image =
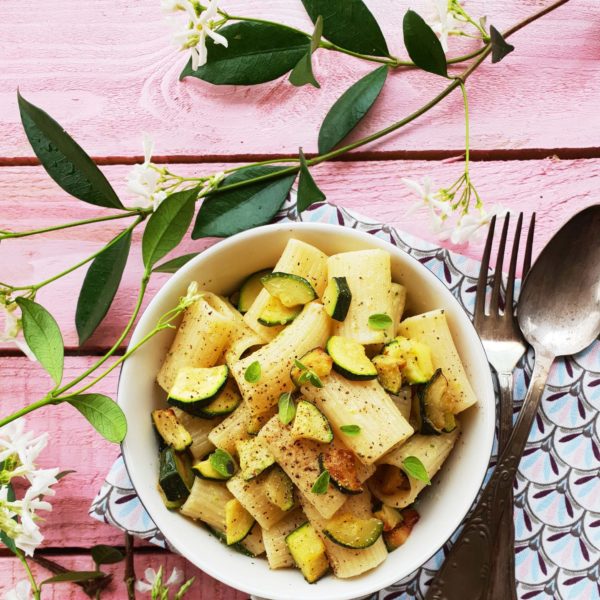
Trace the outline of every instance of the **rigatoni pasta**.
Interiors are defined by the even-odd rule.
[[[237,293],[237,309],[229,299],[207,291],[186,312],[157,379],[168,394],[169,408],[153,410],[152,417],[160,442],[159,489],[167,508],[206,525],[220,541],[243,553],[257,556],[265,552],[272,570],[297,566],[310,584],[332,570],[335,577],[352,578],[376,567],[405,541],[418,520],[418,497],[445,462],[461,432],[455,415],[476,401],[448,328],[443,310],[402,318],[409,289],[391,279],[390,255],[382,250],[364,250],[327,256],[317,248],[292,238],[274,269],[251,274]]]

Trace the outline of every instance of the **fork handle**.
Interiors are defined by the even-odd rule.
[[[530,384],[517,423],[492,475],[470,517],[425,596],[426,600],[480,600],[487,588],[490,575],[490,567],[495,549],[493,544],[503,512],[507,505],[507,491],[511,489],[513,482],[542,394],[554,357],[542,351],[536,351],[535,364]]]
[[[515,567],[514,535],[513,490],[512,486],[507,490],[506,505],[501,517],[495,545],[492,539],[491,547],[495,549],[494,558],[491,562],[491,570],[489,584],[484,595],[485,600],[517,600],[516,590]],[[506,446],[512,430],[513,384],[512,372],[508,373],[497,372],[500,396],[499,409],[498,444],[498,455],[502,452]]]

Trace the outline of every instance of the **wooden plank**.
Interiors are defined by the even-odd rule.
[[[76,470],[55,485],[56,495],[51,500],[53,511],[42,515],[47,519],[41,526],[45,547],[67,547],[71,546],[88,547],[98,543],[123,544],[122,533],[89,517],[88,512],[92,500],[100,488],[109,469],[119,453],[119,447],[104,440],[75,409],[67,405],[45,407],[32,413],[27,417],[27,429],[36,433],[49,432],[49,442],[39,459],[39,465],[47,468],[58,467],[62,470]],[[40,367],[21,357],[2,357],[0,365],[0,387],[3,391],[1,415],[6,416],[14,411],[43,397],[51,387],[49,378]],[[97,359],[85,357],[66,358],[64,381],[70,381]],[[114,371],[94,389],[116,398],[118,373]]]
[[[164,552],[153,554],[135,555],[135,566],[137,579],[143,578],[145,569],[150,567],[157,570],[161,564],[168,576],[174,567],[180,570],[186,579],[195,577],[195,581],[185,598],[196,600],[248,600],[248,595],[222,584],[192,565],[180,556]],[[0,557],[0,592],[6,592],[26,577],[22,565],[17,559],[9,557]],[[128,597],[123,581],[124,563],[102,567],[105,571],[113,574],[113,581],[102,594],[102,600],[123,600]],[[43,600],[89,600],[79,587],[73,584],[57,584],[44,587]],[[59,555],[48,557],[71,570],[93,570],[93,564],[89,556],[81,555]],[[48,571],[33,563],[32,569],[38,582],[52,575]],[[150,597],[145,593],[143,597]]]
[[[5,3],[0,30],[4,48],[0,59],[0,158],[22,159],[34,156],[20,126],[15,94],[17,86],[27,98],[45,108],[67,128],[92,156],[128,157],[141,155],[141,131],[148,131],[157,139],[156,153],[163,156],[225,157],[295,153],[300,145],[307,152],[315,152],[318,127],[329,108],[345,89],[376,65],[320,49],[315,56],[315,72],[322,85],[321,91],[308,86],[298,90],[283,79],[252,87],[215,86],[196,80],[177,81],[186,58],[171,45],[169,29],[158,3],[62,0],[41,3],[35,0],[16,3]],[[500,65],[486,64],[469,83],[472,120],[472,148],[482,150],[585,149],[584,156],[598,152],[595,122],[600,72],[596,19],[597,0],[579,0],[557,10],[510,38],[517,50]],[[456,93],[441,106],[401,132],[369,147],[369,151],[402,157],[404,153],[462,151],[464,132],[460,94]],[[439,92],[444,80],[425,73],[399,71],[392,74],[372,116],[367,118],[356,135],[370,133],[402,118]],[[228,0],[223,6],[231,12],[280,21],[308,30],[312,28],[298,1]],[[393,53],[404,56],[401,20],[408,5],[424,13],[424,2],[369,0],[368,4],[379,18]],[[475,15],[488,14],[491,23],[501,29],[515,23],[551,1],[495,2],[472,0],[467,7]],[[461,53],[460,43],[455,38],[453,56]]]
[[[535,246],[536,253],[568,217],[588,205],[595,203],[600,195],[600,160],[546,160],[473,163],[472,178],[487,203],[497,203],[528,213],[534,210],[539,212]],[[390,225],[432,241],[437,238],[429,229],[427,212],[423,209],[412,216],[406,213],[416,199],[401,181],[401,176],[421,180],[426,175],[432,175],[439,185],[448,185],[460,174],[462,163],[422,161],[374,161],[370,162],[340,162],[320,165],[313,174],[330,202],[354,210]],[[60,231],[40,236],[4,242],[0,245],[1,279],[13,284],[26,284],[40,281],[96,251],[100,243],[108,240],[123,228],[122,221],[113,222]],[[100,210],[70,198],[53,184],[40,167],[5,167],[0,170],[0,228],[7,227],[16,230],[45,226],[100,215]],[[139,249],[140,236],[136,235],[133,250],[121,288],[106,319],[86,347],[90,348],[110,346],[119,334],[133,307],[142,270]],[[84,273],[80,270],[41,290],[37,298],[52,311],[62,328],[66,344],[72,348],[78,343],[73,321],[77,297]],[[171,165],[172,170],[184,174],[213,172],[228,167],[223,164],[205,165]],[[122,192],[128,166],[110,166],[103,169],[117,189]],[[187,238],[175,255],[202,250],[211,240],[193,241]],[[458,250],[474,258],[481,257],[482,244],[481,240]],[[168,276],[157,274],[151,281],[148,299],[158,290]]]

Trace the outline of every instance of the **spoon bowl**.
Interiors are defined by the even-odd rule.
[[[600,332],[600,205],[594,205],[578,213],[557,232],[541,253],[526,279],[523,286],[518,305],[518,322],[524,337],[537,350],[555,356],[575,354],[590,345]]]

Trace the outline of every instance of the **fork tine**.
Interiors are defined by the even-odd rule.
[[[536,214],[534,211],[531,216],[526,245],[526,249],[524,259],[522,275],[522,279],[524,279],[528,272],[531,266],[532,255],[533,239],[535,227]]]
[[[485,304],[487,283],[489,266],[489,262],[494,234],[496,219],[494,214],[490,222],[488,233],[480,267],[476,291],[476,298],[474,312],[474,322],[476,327],[478,327],[478,322],[484,317],[485,311]]]
[[[502,280],[502,271],[507,235],[510,218],[510,214],[506,213],[499,246],[496,264],[494,271],[492,292],[490,304],[490,315],[497,314],[499,309],[500,291]]]
[[[506,288],[506,296],[505,309],[504,313],[512,319],[514,312],[513,305],[514,289],[515,275],[519,248],[522,225],[523,217],[523,213],[519,213],[517,224],[514,236],[513,245]]]

